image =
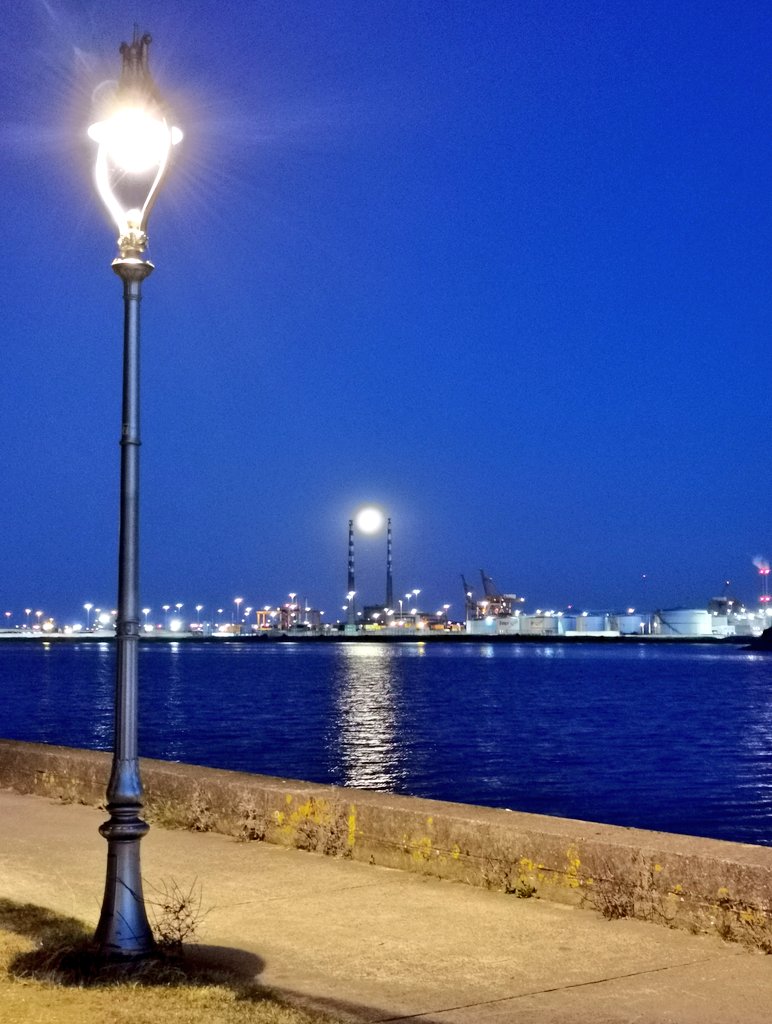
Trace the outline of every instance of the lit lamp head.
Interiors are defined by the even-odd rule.
[[[140,38],[135,31],[133,43],[120,46],[123,61],[120,79],[103,118],[89,127],[88,134],[98,145],[95,172],[97,190],[118,229],[118,244],[122,260],[139,260],[147,245],[146,229],[148,218],[169,165],[172,147],[182,139],[182,132],[168,123],[164,109],[148,68],[148,49],[152,38],[147,33]]]

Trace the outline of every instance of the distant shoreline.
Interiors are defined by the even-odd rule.
[[[435,644],[510,645],[555,644],[559,645],[590,644],[608,645],[653,644],[703,644],[719,646],[748,646],[754,641],[753,636],[725,637],[657,635],[586,636],[544,635],[483,635],[458,632],[428,632],[424,634],[413,633],[404,635],[368,633],[353,635],[338,634],[334,635],[270,633],[253,635],[205,636],[186,633],[175,634],[167,633],[145,634],[140,637],[140,644],[174,643],[215,645],[226,644],[312,643],[321,644],[346,644],[371,643],[394,644]],[[0,632],[0,643],[5,642],[56,644],[61,643],[115,643],[115,636],[89,633],[65,634],[18,634],[10,632]]]

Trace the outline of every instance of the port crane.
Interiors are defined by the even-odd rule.
[[[464,592],[465,608],[467,618],[474,618],[476,611],[476,604],[474,600],[473,590],[466,580],[463,574],[461,574],[461,578]]]
[[[509,616],[514,614],[514,606],[523,604],[525,599],[514,594],[502,594],[498,589],[493,579],[482,568],[480,570],[484,599],[480,601],[475,600],[472,588],[461,573],[461,578],[464,589],[465,607],[467,618],[480,618],[488,615],[497,616]]]

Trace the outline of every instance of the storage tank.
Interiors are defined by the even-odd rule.
[[[705,609],[694,609],[679,608],[662,610],[657,613],[660,623],[660,634],[664,636],[711,636],[713,632],[713,616]]]
[[[496,621],[492,615],[483,619],[466,619],[466,632],[473,635],[495,635],[497,632]]]
[[[559,630],[559,619],[553,615],[535,614],[535,615],[520,616],[520,632],[526,635],[557,635]]]
[[[577,616],[575,629],[579,632],[600,632],[605,631],[609,628],[606,615],[602,614],[583,614]]]
[[[501,616],[497,618],[497,632],[501,635],[518,635],[521,631],[521,616]]]
[[[727,615],[712,612],[712,631],[714,636],[725,637],[734,635],[734,628],[730,623]]]
[[[629,614],[621,614],[616,616],[617,627],[621,635],[640,635],[646,631],[646,620],[644,616],[640,614],[631,613]]]

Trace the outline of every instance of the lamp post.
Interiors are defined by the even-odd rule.
[[[111,818],[99,828],[108,845],[105,893],[94,941],[101,955],[123,958],[144,956],[153,950],[154,942],[143,901],[139,844],[149,827],[139,816],[143,804],[137,745],[139,605],[138,589],[139,505],[139,311],[142,283],[154,268],[142,255],[147,245],[146,222],[168,168],[173,144],[181,140],[181,132],[169,125],[148,68],[149,34],[140,38],[135,30],[132,44],[121,44],[122,70],[118,86],[102,119],[90,126],[89,135],[98,145],[95,168],[95,185],[118,230],[119,255],[111,265],[123,284],[124,314],[123,379],[118,570],[117,658],[113,758],[106,805]]]

